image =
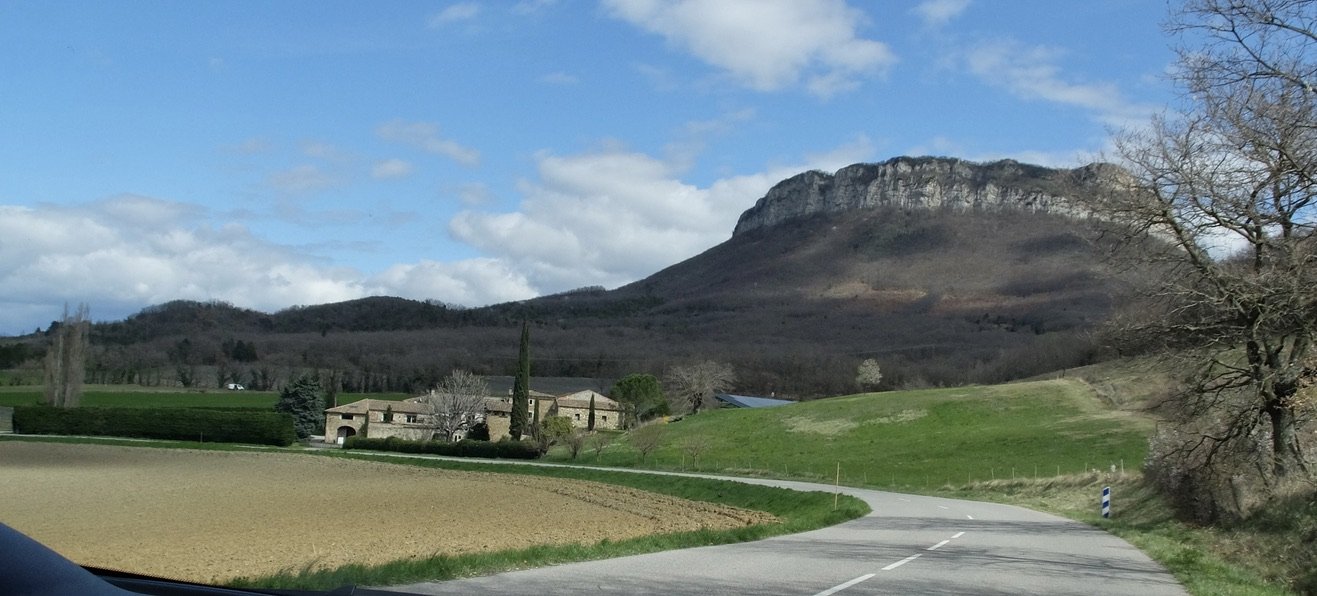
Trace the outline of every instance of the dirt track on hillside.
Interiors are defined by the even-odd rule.
[[[683,500],[605,484],[502,474],[448,471],[401,465],[290,454],[219,452],[7,441],[0,443],[0,519],[79,563],[205,583],[310,567],[335,567],[349,563],[374,564],[400,559],[556,543],[590,543],[662,532],[731,527],[772,520],[767,514]]]

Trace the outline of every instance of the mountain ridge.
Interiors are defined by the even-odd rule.
[[[880,357],[885,379],[893,387],[1003,381],[1090,362],[1097,352],[1090,334],[1120,305],[1118,272],[1104,263],[1101,221],[1081,210],[1086,194],[1118,187],[1119,171],[1102,164],[1060,170],[1007,161],[978,164],[950,158],[898,158],[877,164],[855,164],[832,174],[806,172],[780,182],[744,214],[729,240],[613,291],[593,287],[478,308],[452,307],[438,302],[379,297],[260,313],[216,303],[173,302],[147,309],[123,321],[95,325],[92,342],[107,346],[91,365],[113,379],[115,367],[179,368],[178,343],[189,338],[192,358],[202,366],[222,366],[224,341],[254,342],[262,362],[290,374],[298,368],[338,372],[345,389],[420,390],[457,367],[489,375],[511,374],[520,321],[531,321],[535,375],[619,378],[633,372],[661,373],[674,364],[705,359],[723,360],[736,366],[739,392],[810,397],[852,391],[855,366],[865,357]]]
[[[841,213],[869,208],[886,207],[965,211],[1019,211],[1056,214],[1079,219],[1090,218],[1091,212],[1082,205],[1083,199],[1119,188],[1123,170],[1111,164],[1095,163],[1072,169],[1055,169],[1008,160],[980,163],[950,157],[909,157],[901,156],[877,163],[859,163],[844,167],[832,174],[816,170],[801,173],[776,184],[738,219],[733,236],[756,229],[774,226],[796,218],[823,213]]]

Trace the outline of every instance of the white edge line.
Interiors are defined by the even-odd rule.
[[[962,537],[962,536],[966,533],[962,531],[957,533],[952,537],[954,539]]]
[[[921,554],[915,554],[901,560],[883,567],[881,571],[889,571],[914,560],[923,555]]]
[[[939,505],[937,507],[944,510],[948,510],[949,508],[950,507]]]
[[[850,587],[867,580],[875,576],[874,572],[856,578],[819,593],[813,596],[829,596]]]
[[[935,550],[945,545],[950,542],[949,538],[948,540],[944,540],[926,549],[926,550],[931,551]]]

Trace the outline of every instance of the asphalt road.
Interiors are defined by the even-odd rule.
[[[900,594],[1061,595],[1076,594],[1184,595],[1188,594],[1166,570],[1128,543],[1092,526],[1014,506],[848,488],[841,491],[865,500],[873,510],[868,516],[823,529],[747,543],[688,549],[555,566],[468,579],[397,586],[383,589],[419,594],[494,594],[550,596],[582,594],[657,594],[674,595],[769,594],[829,595]],[[733,478],[723,479],[796,489],[832,492],[831,486],[799,482]]]

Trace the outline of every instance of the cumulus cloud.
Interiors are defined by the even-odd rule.
[[[137,196],[123,196],[82,205],[26,207],[0,205],[0,235],[10,241],[0,257],[0,283],[8,289],[0,303],[0,311],[8,312],[16,304],[56,304],[87,301],[102,316],[121,316],[147,305],[177,299],[222,300],[254,307],[273,307],[347,299],[363,295],[362,285],[346,272],[324,268],[286,248],[260,240],[239,225],[203,226],[188,223],[202,218],[204,210],[196,206]],[[19,323],[0,315],[0,328]]]
[[[406,177],[413,171],[413,167],[411,163],[401,159],[392,158],[375,163],[371,169],[371,177],[377,179],[394,179]]]
[[[427,25],[432,28],[437,28],[454,22],[474,19],[478,16],[481,8],[479,4],[472,2],[464,2],[450,5],[430,17]]]
[[[669,43],[730,74],[741,83],[759,91],[773,91],[797,85],[803,80],[805,88],[815,95],[825,97],[854,88],[864,78],[881,74],[897,60],[886,44],[857,36],[857,28],[864,23],[864,15],[841,0],[682,0],[675,2],[660,2],[656,0],[605,0],[604,5],[612,15],[647,31],[663,36]]]
[[[500,213],[461,211],[450,223],[450,234],[525,274],[528,284],[539,292],[555,292],[588,285],[616,286],[631,282],[705,250],[728,237],[739,215],[779,180],[811,168],[832,170],[869,158],[873,148],[864,138],[825,154],[806,158],[803,163],[774,167],[760,173],[723,178],[703,188],[680,180],[680,168],[656,157],[616,148],[569,156],[544,154],[538,157],[538,180],[523,184],[524,199],[518,211]]]
[[[392,295],[415,297],[437,297],[445,302],[467,305],[479,305],[528,299],[537,295],[524,276],[508,267],[503,261],[489,258],[476,258],[449,263],[424,260],[414,264],[401,264],[390,267],[373,278],[371,282],[375,287],[388,288]]]
[[[383,140],[404,144],[429,153],[449,158],[464,166],[472,167],[479,164],[480,156],[478,151],[440,136],[438,124],[426,122],[409,122],[401,120],[394,120],[380,125],[376,129],[376,135]]]
[[[935,27],[944,25],[964,12],[970,4],[972,0],[924,0],[911,10],[923,20],[926,26]]]
[[[1145,121],[1153,111],[1151,107],[1133,103],[1124,98],[1117,85],[1107,82],[1085,83],[1065,80],[1057,63],[1062,53],[1058,50],[1042,46],[1027,46],[1013,40],[995,40],[977,45],[966,52],[965,61],[970,72],[989,84],[1002,87],[1021,98],[1044,101],[1076,107],[1093,112],[1097,119],[1108,125],[1122,127]]]
[[[7,289],[0,298],[0,334],[30,333],[33,322],[56,319],[63,303],[88,302],[96,319],[119,319],[150,305],[179,299],[218,300],[269,312],[297,304],[318,304],[375,295],[391,295],[477,305],[532,296],[525,283],[499,263],[483,258],[442,264],[425,261],[412,265],[397,264],[374,276],[349,268],[337,267],[300,250],[261,239],[242,226],[228,223],[206,224],[213,214],[196,205],[138,196],[122,196],[78,205],[0,206],[0,234],[6,249],[0,252],[0,286]]]

